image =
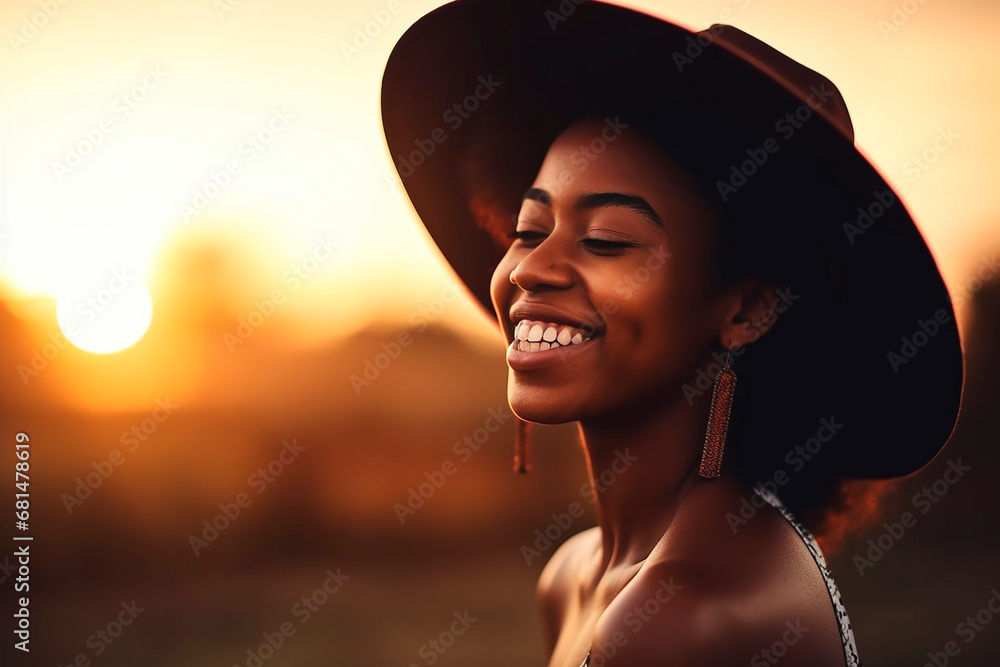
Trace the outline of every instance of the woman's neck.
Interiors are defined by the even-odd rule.
[[[676,399],[641,408],[635,408],[607,419],[581,421],[579,427],[595,501],[596,513],[602,535],[601,572],[634,565],[645,560],[664,535],[687,496],[706,481],[699,477],[698,471],[707,422],[708,396],[702,396],[691,405],[683,395],[678,394]]]

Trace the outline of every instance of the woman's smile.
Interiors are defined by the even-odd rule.
[[[551,323],[547,325],[524,320],[516,328],[517,336],[507,348],[507,361],[512,371],[525,371],[536,370],[560,363],[564,364],[573,359],[578,359],[597,344],[597,336],[585,337],[582,330],[567,326],[558,326]]]
[[[543,351],[563,346],[578,345],[589,339],[584,337],[584,331],[573,326],[539,322],[525,319],[520,321],[515,327],[515,339],[516,347],[519,351],[530,352]]]
[[[564,363],[572,356],[589,347],[589,343],[600,336],[604,330],[604,321],[598,314],[580,315],[544,303],[521,300],[513,305],[508,316],[513,324],[507,355],[508,364],[513,371],[523,371],[541,368],[557,361]]]

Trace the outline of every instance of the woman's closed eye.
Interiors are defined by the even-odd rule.
[[[636,247],[638,244],[634,242],[594,237],[587,237],[581,240],[581,244],[591,250],[605,254],[620,252],[630,248]]]
[[[597,237],[584,237],[580,242],[583,246],[592,251],[603,254],[608,254],[621,251],[638,246],[636,242]],[[517,230],[508,234],[507,237],[521,242],[525,245],[532,246],[536,245],[548,235],[546,233],[534,230]]]
[[[517,230],[507,234],[508,238],[521,241],[526,244],[536,243],[546,236],[545,233],[533,230]]]

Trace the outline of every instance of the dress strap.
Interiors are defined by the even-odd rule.
[[[815,561],[825,582],[829,594],[840,633],[847,667],[861,667],[851,624],[837,587],[818,544],[808,529],[797,520],[776,495],[759,485],[755,485],[752,491],[777,510],[797,532]]]

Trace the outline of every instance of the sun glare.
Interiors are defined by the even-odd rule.
[[[91,285],[60,296],[56,302],[56,316],[61,331],[72,344],[81,349],[92,353],[105,354],[120,351],[136,343],[146,332],[152,319],[153,305],[150,293],[145,285],[131,277],[127,271],[115,271],[105,284]]]

